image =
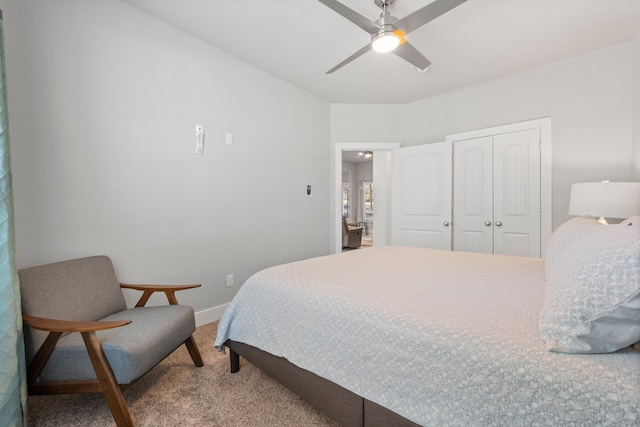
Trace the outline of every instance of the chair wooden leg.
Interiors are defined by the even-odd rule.
[[[118,427],[133,427],[133,422],[120,388],[98,340],[94,331],[90,331],[81,333],[98,379],[102,387],[104,395],[113,417]]]
[[[194,363],[196,367],[200,367],[204,366],[204,364],[198,348],[192,336],[190,336],[184,343],[186,346]]]
[[[27,369],[27,380],[29,385],[34,384],[52,353],[59,339],[62,335],[62,332],[50,332],[45,341],[31,361]]]

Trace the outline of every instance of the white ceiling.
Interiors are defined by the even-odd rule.
[[[419,73],[408,63],[393,54],[381,54],[371,51],[330,75],[324,73],[367,44],[370,38],[366,32],[316,0],[121,0],[128,4],[215,46],[330,103],[362,103],[403,104],[536,67],[562,59],[630,40],[640,28],[640,0],[470,0],[407,35],[407,39],[433,63],[427,72]],[[344,4],[371,20],[376,20],[381,12],[372,0],[339,0]],[[391,15],[402,18],[433,0],[397,0],[390,7]]]
[[[373,162],[373,156],[369,157],[370,158],[365,158],[364,155],[360,155],[361,151],[343,151],[342,154],[342,160],[347,162],[359,164],[360,163],[366,163]]]

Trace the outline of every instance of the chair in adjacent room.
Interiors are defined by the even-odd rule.
[[[192,334],[196,327],[193,307],[179,305],[175,296],[176,291],[198,287],[201,285],[135,285],[119,283],[110,258],[103,256],[93,256],[18,270],[19,274],[25,331],[25,346],[28,366],[27,373],[28,390],[30,395],[103,392],[117,426],[134,426],[122,392],[181,345],[185,344],[196,367],[204,366]],[[142,296],[134,308],[127,309],[122,288],[143,291]],[[153,292],[164,292],[170,305],[144,307]]]
[[[348,248],[353,249],[361,247],[362,235],[362,227],[353,226],[348,224],[345,216],[342,217],[343,241],[342,248]]]

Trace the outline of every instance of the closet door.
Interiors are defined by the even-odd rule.
[[[493,136],[494,202],[494,244],[493,253],[500,254],[531,257],[541,257],[541,242],[540,223],[541,208],[540,199],[540,129],[531,129],[523,131],[502,134]]]
[[[396,149],[393,153],[392,228],[392,245],[409,246],[451,250],[451,192],[452,166],[451,162],[452,150],[450,141]]]
[[[453,147],[453,208],[454,216],[453,225],[454,229],[453,244],[453,250],[470,252],[493,253],[493,137],[489,136],[454,142]]]
[[[453,249],[459,251],[477,252],[530,257],[540,257],[541,240],[540,211],[540,129],[531,129],[466,140],[456,141],[453,146],[454,156],[454,234]]]

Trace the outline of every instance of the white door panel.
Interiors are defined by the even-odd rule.
[[[453,181],[454,203],[454,228],[453,249],[459,251],[493,253],[493,163],[492,136],[462,141],[455,141],[453,152],[454,174]]]
[[[401,242],[401,246],[421,247],[425,248],[446,249],[442,247],[443,243],[443,231],[434,231],[415,229],[405,229],[399,231],[398,241]]]
[[[487,247],[492,245],[492,240],[493,236],[489,233],[487,233],[483,230],[474,231],[470,229],[460,230],[456,228],[457,232],[456,237],[456,243],[458,248],[464,248],[462,249],[457,249],[454,246],[454,250],[470,252],[487,253]]]
[[[540,152],[539,148],[540,134],[539,128],[523,131],[494,135],[494,253],[499,254],[533,257],[540,257]]]
[[[508,255],[528,257],[532,257],[530,248],[531,244],[531,235],[528,231],[524,233],[506,232],[499,233],[497,230],[494,236],[495,241],[494,246],[502,252],[494,252]]]
[[[392,206],[392,245],[423,247],[441,249],[451,249],[451,160],[451,143],[444,142],[396,149],[393,153]]]

